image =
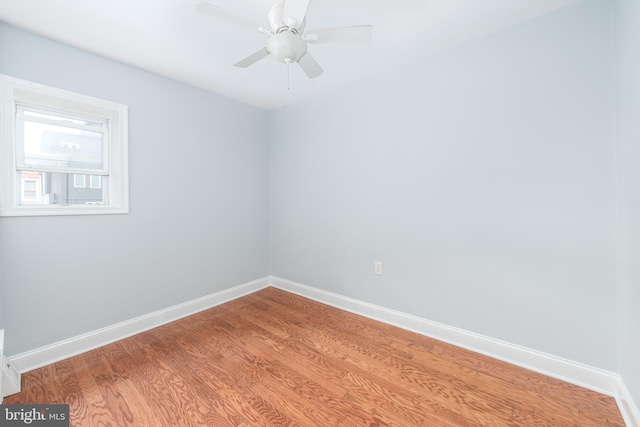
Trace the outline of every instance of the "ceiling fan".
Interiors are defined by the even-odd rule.
[[[265,28],[243,17],[218,7],[202,1],[198,2],[196,10],[201,13],[212,16],[243,27],[255,30],[270,36],[265,47],[234,64],[237,67],[245,68],[268,56],[272,55],[281,62],[288,64],[297,62],[308,78],[314,78],[322,74],[323,70],[307,50],[307,43],[360,43],[370,41],[372,36],[372,27],[368,25],[326,28],[305,31],[306,15],[311,0],[277,0],[276,4],[272,7],[268,15],[269,28]]]

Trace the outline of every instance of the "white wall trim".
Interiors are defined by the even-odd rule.
[[[640,427],[640,412],[622,378],[620,378],[618,384],[618,389],[616,399],[622,415],[627,427]]]
[[[620,378],[618,374],[592,367],[576,362],[457,328],[357,300],[277,277],[271,277],[271,286],[360,315],[405,329],[479,353],[592,390],[610,396],[618,397],[618,385]]]
[[[222,304],[271,286],[347,311],[408,330],[556,378],[607,395],[615,397],[627,427],[640,427],[640,413],[627,388],[619,375],[555,356],[443,324],[340,295],[281,278],[269,276],[126,321],[30,351],[10,357],[9,361],[21,374],[100,347]]]
[[[2,365],[0,368],[1,373],[0,378],[1,378],[0,382],[2,383],[0,397],[4,398],[6,396],[20,392],[21,379],[21,375],[17,371],[13,365],[9,362],[6,356],[0,356],[0,361]]]
[[[218,292],[126,321],[100,329],[17,355],[9,357],[9,360],[21,374],[94,349],[177,320],[224,303],[254,292],[269,286],[269,278],[267,277],[236,286],[229,289]]]
[[[0,329],[0,362],[4,363],[4,329]],[[0,404],[2,403],[4,395],[3,392],[3,374],[0,370]]]

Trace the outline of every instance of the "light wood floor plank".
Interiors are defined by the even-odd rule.
[[[69,403],[72,426],[232,426],[236,427],[305,426],[394,426],[455,427],[464,426],[625,427],[614,399],[531,371],[273,288],[268,288],[206,311],[23,375],[23,391],[5,399],[5,403]]]

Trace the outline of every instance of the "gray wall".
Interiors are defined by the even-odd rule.
[[[113,216],[2,218],[0,222],[5,311],[2,325],[6,328],[6,353],[13,355],[215,292],[268,275],[268,112],[206,92],[48,40],[0,23],[0,72],[6,74],[126,104],[129,114],[130,214]]]
[[[465,45],[403,70],[354,85],[339,92],[275,111],[271,117],[271,271],[274,275],[609,370],[617,371],[616,338],[614,146],[614,103],[613,4],[603,0],[588,1]],[[384,261],[384,277],[373,276],[373,262]]]
[[[638,259],[640,193],[631,186],[640,179],[633,161],[640,158],[638,114],[640,107],[637,54],[639,12],[636,0],[588,0],[580,4],[449,51],[404,70],[356,84],[341,91],[269,113],[0,24],[0,72],[127,104],[130,108],[130,215],[0,219],[0,327],[7,329],[7,354],[12,355],[265,276],[275,275],[621,373],[640,402],[639,344],[637,340],[640,266]],[[616,247],[614,137],[616,107],[618,111],[619,240]],[[375,260],[385,262],[385,276],[372,275]],[[617,3],[618,33],[614,41],[614,8]],[[614,89],[617,62],[618,98]]]
[[[618,78],[617,83],[618,147],[619,215],[619,299],[620,303],[619,318],[619,372],[633,396],[636,403],[640,405],[640,166],[640,3],[636,0],[617,0],[616,45]]]

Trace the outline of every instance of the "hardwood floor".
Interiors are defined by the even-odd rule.
[[[192,316],[23,375],[23,392],[6,398],[4,403],[69,403],[72,426],[330,426],[578,426],[583,427],[624,426],[615,399],[397,328],[352,314],[273,288],[268,288]]]

